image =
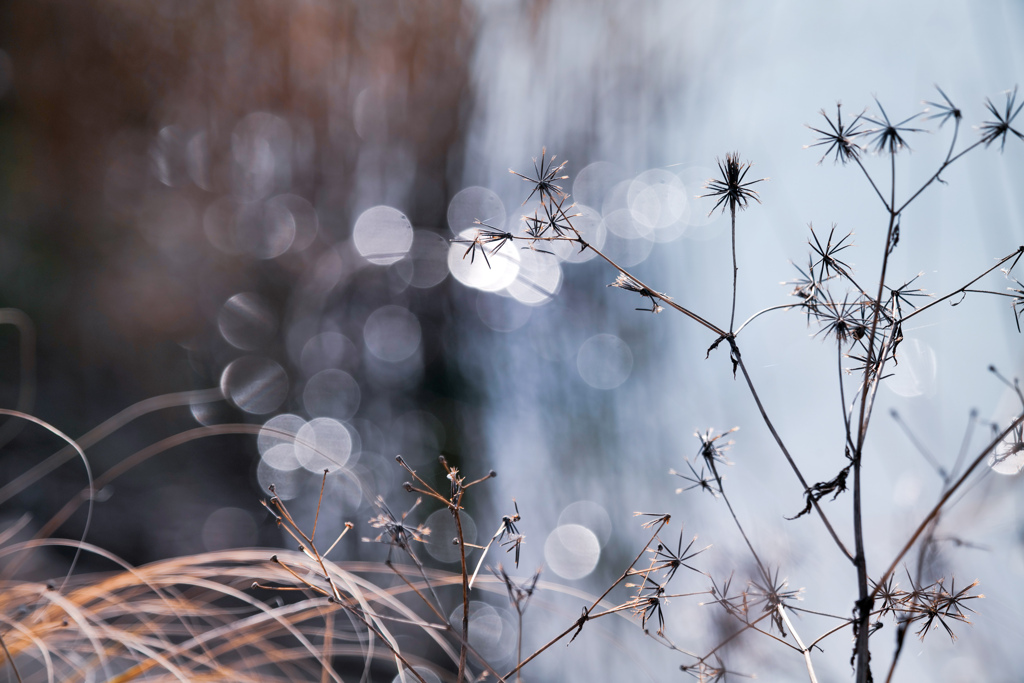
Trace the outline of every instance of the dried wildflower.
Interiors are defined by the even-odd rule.
[[[641,592],[637,599],[633,612],[641,617],[641,624],[644,629],[648,620],[656,616],[659,624],[657,632],[660,636],[664,631],[664,624],[663,603],[665,596],[665,586],[645,577],[641,588]]]
[[[478,228],[472,239],[453,239],[454,243],[469,244],[463,256],[463,260],[468,255],[471,259],[471,263],[475,262],[475,253],[480,252],[489,268],[488,249],[493,254],[498,252],[506,243],[514,240],[514,236],[510,233],[485,223],[477,221]]]
[[[962,117],[962,113],[960,109],[955,106],[939,86],[935,85],[936,89],[944,100],[944,103],[937,103],[929,101],[924,102],[930,107],[934,107],[937,111],[926,118],[928,119],[939,119],[939,127],[941,128],[945,122],[951,119],[958,123]]]
[[[418,498],[412,506],[398,518],[394,515],[384,501],[383,497],[378,496],[376,503],[381,512],[369,520],[370,527],[383,530],[372,541],[386,544],[412,553],[411,541],[424,543],[431,530],[423,525],[413,525],[406,523],[407,516],[422,502],[422,498]]]
[[[720,481],[720,476],[717,471],[716,462],[724,464],[730,464],[725,457],[724,453],[734,442],[730,440],[721,444],[715,443],[724,437],[738,430],[740,427],[735,427],[725,432],[713,436],[713,430],[709,428],[705,433],[695,432],[701,443],[699,454],[711,470],[716,479]]]
[[[498,252],[504,244],[513,240],[514,236],[510,233],[506,231],[477,220],[478,230],[478,238],[481,243],[492,245],[491,250],[492,254]]]
[[[782,635],[786,635],[783,620],[778,610],[779,605],[786,607],[788,601],[799,600],[803,589],[787,590],[788,581],[784,579],[779,580],[779,571],[777,568],[774,574],[766,573],[763,584],[756,581],[751,582],[752,589],[749,594],[751,605],[761,605],[764,614],[772,613],[772,622]]]
[[[531,578],[525,580],[521,583],[517,582],[509,576],[501,564],[499,564],[496,570],[492,569],[492,573],[506,588],[510,603],[516,610],[520,617],[524,612],[530,599],[535,591],[537,583],[541,574],[541,569],[537,569],[534,573]]]
[[[886,308],[890,310],[897,318],[903,318],[903,305],[909,306],[912,310],[917,308],[912,299],[912,297],[931,296],[922,288],[911,289],[909,286],[925,273],[921,272],[897,288],[892,288],[885,284],[885,288],[889,290],[889,303]]]
[[[732,575],[722,583],[721,588],[711,576],[712,586],[709,592],[718,599],[701,604],[718,604],[722,606],[728,614],[741,620],[746,621],[748,606],[745,593],[735,596],[729,596],[732,580]]]
[[[724,681],[727,673],[728,673],[721,660],[716,653],[715,657],[717,665],[713,666],[703,659],[691,665],[681,665],[680,670],[685,673],[696,679],[701,683],[716,683],[720,681]]]
[[[514,559],[516,567],[518,568],[520,558],[521,546],[525,540],[525,536],[519,532],[516,524],[521,518],[518,508],[517,502],[513,499],[515,510],[514,515],[506,515],[502,517],[502,523],[498,531],[494,537],[498,541],[500,546],[506,547],[506,552],[515,551]]]
[[[750,186],[768,179],[764,178],[743,182],[751,166],[750,162],[740,164],[738,151],[726,155],[725,161],[717,160],[721,177],[708,180],[705,188],[710,192],[700,197],[715,197],[719,198],[710,212],[709,216],[721,206],[723,211],[728,207],[731,212],[735,213],[736,209],[745,209],[750,199],[760,202],[756,191],[750,189]]]
[[[876,153],[886,153],[894,155],[905,147],[909,150],[909,146],[903,136],[904,133],[923,132],[923,129],[906,127],[906,124],[920,116],[923,112],[919,112],[895,124],[890,121],[883,107],[876,97],[875,101],[881,113],[881,119],[875,119],[865,116],[865,120],[877,125],[878,129],[864,132],[875,136],[873,141]]]
[[[672,579],[679,568],[684,567],[698,573],[704,573],[687,563],[695,557],[711,547],[710,545],[691,552],[697,536],[693,537],[684,549],[682,545],[683,533],[681,529],[675,552],[661,542],[653,549],[647,549],[654,554],[651,567],[643,571],[647,574],[665,569],[664,583],[666,584]]]
[[[834,162],[846,163],[850,160],[858,160],[862,148],[853,140],[867,132],[859,128],[863,114],[857,115],[852,122],[844,125],[841,114],[841,103],[837,103],[837,111],[835,123],[830,119],[824,110],[819,111],[828,125],[828,131],[808,126],[812,130],[820,134],[822,138],[804,148],[828,145],[826,152],[819,161],[819,165],[829,154],[834,153],[835,157]]]
[[[872,591],[876,593],[881,602],[881,608],[880,615],[884,616],[887,612],[894,614],[899,611],[909,596],[907,592],[900,589],[895,581],[894,574],[890,574],[887,580],[882,584],[878,584],[873,581],[871,583]]]
[[[1011,305],[1013,310],[1016,324],[1019,334],[1021,331],[1021,319],[1024,314],[1024,283],[1009,275],[1009,271],[1004,271],[1008,279],[1012,280],[1018,287],[1010,287],[1006,288],[1012,293],[1012,301]]]
[[[545,202],[549,200],[554,201],[556,197],[565,197],[566,195],[561,187],[556,182],[568,179],[569,175],[559,175],[563,170],[567,162],[565,161],[556,166],[555,162],[556,156],[552,156],[550,160],[546,159],[546,146],[543,150],[539,163],[536,157],[533,158],[534,166],[534,176],[530,177],[509,168],[509,172],[534,185],[529,197],[523,202],[524,206],[535,194],[539,194],[541,201]]]
[[[606,286],[618,288],[628,291],[635,292],[650,300],[651,308],[638,308],[634,310],[650,312],[657,314],[664,310],[662,306],[658,303],[658,299],[671,300],[671,298],[664,294],[656,292],[639,283],[636,279],[624,273],[619,273],[615,281]]]
[[[675,492],[678,494],[695,488],[699,488],[710,493],[716,498],[721,493],[716,487],[716,483],[714,478],[706,474],[706,470],[702,466],[699,475],[691,463],[686,462],[692,476],[688,476],[673,469],[670,469],[669,473],[693,483],[690,486],[677,488]]]
[[[818,258],[812,262],[811,270],[818,269],[818,281],[823,282],[837,275],[849,277],[850,265],[835,257],[839,252],[853,245],[848,242],[852,237],[852,232],[845,235],[834,243],[836,224],[832,224],[828,238],[823,246],[812,225],[809,225],[812,238],[807,241],[814,255]]]
[[[524,216],[525,228],[528,237],[534,240],[541,239],[551,239],[545,237],[548,231],[552,231],[557,238],[565,238],[568,234],[570,240],[577,233],[569,220],[581,214],[568,214],[567,211],[572,210],[575,205],[562,209],[568,196],[563,196],[558,199],[542,203],[541,207],[535,211],[533,216]]]
[[[1021,454],[1024,454],[1024,423],[1016,425],[1010,432],[996,447],[995,452],[990,459],[990,464],[994,465],[999,464],[1011,459],[1020,458],[1024,458]]]
[[[822,327],[815,335],[833,336],[839,344],[844,344],[852,340],[859,340],[867,333],[867,323],[864,317],[864,304],[860,301],[849,302],[848,295],[840,303],[829,295],[820,304],[815,313],[818,320],[822,323]]]
[[[1016,105],[1017,89],[1016,85],[1013,90],[1006,92],[1006,100],[1004,109],[1002,113],[995,106],[990,99],[986,98],[986,107],[996,120],[984,122],[980,127],[983,141],[986,147],[996,140],[1001,140],[1001,152],[1005,147],[1005,143],[1008,133],[1012,133],[1019,139],[1024,140],[1024,134],[1010,126],[1014,119],[1024,107],[1024,101],[1020,105]]]
[[[983,598],[983,595],[970,595],[969,592],[979,584],[977,580],[959,591],[955,590],[954,579],[950,583],[950,589],[946,590],[941,579],[928,587],[915,591],[916,599],[909,604],[907,611],[909,622],[920,621],[924,622],[916,634],[923,640],[929,631],[941,625],[953,641],[957,638],[947,620],[971,624],[965,613],[974,611],[965,604],[967,600]]]
[[[811,315],[816,315],[817,307],[825,292],[823,283],[830,279],[820,280],[815,277],[813,260],[808,257],[808,267],[806,271],[792,262],[791,263],[797,271],[800,277],[779,284],[788,285],[794,287],[790,292],[790,296],[795,296],[802,300],[801,304],[807,315],[807,323],[810,324]]]
[[[868,383],[872,383],[883,369],[884,365],[883,359],[878,358],[874,350],[865,347],[860,355],[850,353],[846,356],[851,360],[856,361],[855,365],[847,369],[847,373],[862,372],[866,374]],[[884,379],[891,375],[885,375],[879,379]]]
[[[660,525],[661,526],[667,525],[671,519],[671,515],[664,513],[653,513],[636,511],[632,514],[635,516],[643,516],[652,518],[640,525],[645,529]]]

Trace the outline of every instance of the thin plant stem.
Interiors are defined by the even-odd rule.
[[[876,370],[869,361],[864,368],[857,434],[853,456],[853,520],[858,591],[856,631],[856,683],[867,683],[870,677],[869,664],[869,622],[871,607],[871,600],[868,595],[868,579],[863,532],[861,489],[861,462],[868,424],[868,400],[872,392],[872,384],[877,388],[877,379],[881,374],[884,356],[879,356],[879,366]],[[890,153],[890,202],[881,199],[889,212],[889,217],[878,284],[877,295],[872,306],[871,323],[867,346],[869,359],[874,358],[879,322],[882,316],[881,302],[883,296],[892,241],[898,214],[894,211],[896,178],[895,155]],[[870,175],[864,170],[865,175],[870,179]]]
[[[808,673],[809,679],[811,683],[818,683],[817,680],[810,654],[810,649],[804,645],[798,633],[792,623],[783,605],[780,602],[776,607],[779,614],[789,628],[799,646],[804,658]]]
[[[463,612],[462,617],[462,641],[461,645],[458,678],[458,683],[465,681],[466,672],[467,649],[469,642],[469,594],[468,583],[469,579],[466,562],[464,537],[459,512],[459,504],[461,500],[461,490],[458,501],[453,501],[453,513],[456,524],[459,544],[461,567]]]
[[[938,298],[919,308],[903,316],[899,321],[901,324],[936,305],[957,295],[971,291],[969,288],[975,283],[1004,264],[1012,259],[1019,259],[1024,253],[1024,246],[1020,246],[1017,250],[998,260],[996,264],[986,270],[976,277],[971,280],[961,287]],[[980,293],[1001,294],[998,292],[977,292]]]
[[[942,172],[951,164],[969,152],[978,147],[985,141],[980,139],[954,156],[947,155],[947,158],[940,167],[938,171],[931,177],[912,195],[900,206],[896,213],[899,214],[927,188],[935,181],[939,179]],[[952,143],[950,149],[950,155],[956,140],[959,124],[957,123],[954,133]]]
[[[761,310],[753,314],[736,329],[733,336],[738,336],[743,329],[753,320],[766,313],[777,310],[785,310],[804,306],[803,302],[799,303],[775,305]]]
[[[944,493],[918,526],[914,532],[894,558],[888,568],[876,582],[876,586],[870,595],[871,600],[877,596],[879,589],[892,574],[902,559],[926,530],[934,518],[938,516],[947,502],[958,489],[965,483],[967,479],[998,445],[1001,441],[1011,434],[1015,428],[1024,421],[1024,413],[1012,421],[1009,426],[1005,429],[990,442],[969,465],[964,472]]]
[[[770,586],[771,582],[771,578],[766,568],[752,544],[748,536],[742,526],[725,492],[721,477],[715,470],[714,475],[723,499],[727,506],[737,528],[740,532],[750,551],[766,584]]]
[[[731,223],[731,247],[732,253],[733,275],[732,300],[729,329],[729,333],[733,335],[736,306],[738,274],[738,266],[736,252],[736,203],[730,203]]]
[[[593,602],[589,608],[585,608],[580,618],[562,632],[543,645],[525,659],[518,662],[516,667],[505,674],[502,678],[507,679],[518,672],[528,663],[572,632],[581,630],[583,625],[591,618],[591,613],[616,586],[633,574],[632,568],[643,556],[667,522],[666,517],[658,520],[654,533],[651,538],[622,575],[613,583]],[[610,611],[602,614],[613,613]]]
[[[6,660],[9,662],[15,677],[19,683],[24,683],[17,666],[11,653],[7,646],[2,634],[0,634],[0,646],[5,654]]]
[[[775,428],[766,411],[754,386],[738,349],[733,341],[737,364],[743,375],[751,395],[754,399],[763,420],[806,493],[810,487]],[[854,561],[854,557],[839,538],[828,518],[816,500],[811,499],[812,504],[836,545],[849,560]]]

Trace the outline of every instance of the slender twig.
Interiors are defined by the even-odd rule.
[[[900,319],[901,324],[928,309],[938,304],[959,294],[966,293],[972,285],[1010,260],[1015,258],[1019,259],[1024,252],[1024,246],[1020,246],[1017,250],[998,260],[996,264],[986,270],[976,277],[971,280],[961,287],[932,301],[925,305],[912,311]],[[982,293],[993,293],[998,294],[998,292],[979,292]]]
[[[736,254],[736,203],[730,203],[731,223],[731,243],[732,253],[733,275],[732,298],[729,330],[730,334],[734,334],[734,325],[737,294],[738,270],[738,266]]]
[[[802,301],[801,303],[784,304],[772,306],[761,310],[753,314],[736,329],[733,336],[738,336],[743,329],[753,320],[766,313],[777,310],[781,310],[801,307],[805,305]]]
[[[738,366],[742,373],[752,396],[765,423],[783,454],[805,491],[809,491],[810,487],[775,428],[766,411],[754,386],[737,347],[736,356]],[[816,500],[811,498],[812,504],[836,545],[849,560],[854,561],[854,557],[839,538],[828,518]]]
[[[0,646],[5,654],[6,660],[9,662],[18,683],[24,683],[17,666],[11,653],[7,646],[2,634],[0,634]]]
[[[1024,413],[1012,421],[1009,426],[993,439],[970,464],[965,471],[944,493],[918,526],[903,547],[894,558],[888,568],[876,582],[876,586],[870,595],[871,600],[877,595],[880,587],[892,575],[899,563],[932,521],[941,511],[946,503],[974,471],[989,455],[996,447],[1004,439],[1019,425],[1024,421]]]
[[[461,567],[463,612],[462,617],[462,641],[459,664],[458,683],[462,683],[466,676],[466,669],[467,649],[469,642],[469,592],[468,583],[469,579],[466,562],[464,536],[459,512],[462,494],[461,488],[458,497],[458,501],[453,501],[452,510],[456,523],[459,546]]]
[[[801,639],[791,621],[783,605],[780,602],[776,607],[779,614],[788,626],[803,654],[809,677],[811,683],[817,683],[817,680],[810,654],[810,649],[804,645]]]

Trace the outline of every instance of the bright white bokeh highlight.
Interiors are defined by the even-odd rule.
[[[459,233],[458,237],[463,242],[454,242],[450,245],[448,253],[448,267],[452,275],[464,285],[484,291],[496,292],[508,287],[518,276],[521,256],[518,249],[513,244],[506,244],[497,250],[497,242],[482,245],[469,250],[470,244],[477,236],[478,232],[477,228],[468,228]]]
[[[414,232],[411,224],[406,216],[396,209],[388,206],[375,206],[363,212],[356,221],[353,230],[353,241],[360,254],[368,261],[377,265],[389,265],[404,258],[413,244]]]
[[[348,461],[352,453],[353,440],[347,426],[336,420],[329,418],[315,418],[306,424],[299,430],[295,446],[295,454],[302,467],[311,472],[321,473],[325,470],[332,470],[344,466]]]
[[[544,544],[544,556],[546,565],[557,575],[568,580],[580,579],[588,575],[596,568],[600,555],[600,544],[594,532],[587,528],[578,524],[566,524],[559,526],[550,533]]]

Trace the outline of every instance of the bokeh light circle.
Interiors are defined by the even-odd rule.
[[[500,610],[487,603],[474,600],[469,603],[469,641],[473,649],[488,660],[494,662],[503,661],[513,654],[516,642],[515,629],[510,616],[506,610]],[[460,603],[453,611],[450,617],[450,623],[461,624],[463,616],[463,607]]]
[[[577,355],[577,368],[582,379],[589,385],[597,389],[607,390],[616,388],[626,381],[631,374],[633,358],[630,348],[622,339],[610,334],[598,334],[585,341],[581,346]]]
[[[311,417],[329,417],[341,420],[349,420],[356,412],[361,402],[361,394],[359,385],[353,377],[344,371],[336,369],[326,369],[317,373],[307,381],[303,393],[303,405]]]
[[[448,509],[441,509],[434,512],[425,519],[425,525],[432,531],[427,538],[426,548],[429,554],[435,559],[441,562],[450,563],[460,561],[461,557],[459,546],[452,541],[457,538],[457,528],[454,518]],[[464,541],[468,544],[476,543],[477,527],[471,516],[464,512],[460,512],[460,522],[462,526]]]
[[[280,202],[268,201],[246,203],[239,206],[239,212],[235,219],[234,234],[235,243],[240,250],[262,260],[273,259],[287,252],[295,239],[296,231],[296,221],[287,206]]]
[[[572,188],[573,199],[576,203],[596,207],[602,206],[605,198],[613,188],[625,179],[625,175],[621,169],[608,161],[598,161],[590,164],[579,171],[574,178]]]
[[[486,187],[472,186],[459,191],[450,201],[447,213],[448,223],[453,234],[460,235],[464,230],[474,227],[478,221],[495,226],[504,226],[506,219],[506,211],[503,203],[496,193]]]
[[[612,525],[610,517],[606,509],[601,505],[592,501],[582,500],[573,503],[564,508],[558,519],[558,525],[577,524],[590,530],[594,533],[602,547],[606,544],[611,535]]]
[[[414,233],[411,223],[403,213],[392,207],[386,206],[375,206],[363,212],[355,222],[352,238],[357,250],[367,261],[379,265],[389,265],[405,257],[413,243]]]
[[[484,292],[479,292],[476,301],[476,309],[481,321],[491,329],[500,332],[510,332],[520,328],[528,322],[531,316],[532,308],[519,302],[511,297],[498,296]]]
[[[299,356],[299,365],[304,373],[311,376],[324,369],[344,367],[354,365],[358,356],[358,350],[351,340],[339,332],[328,331],[320,333],[308,339],[303,346]]]
[[[590,574],[596,567],[600,557],[600,544],[595,534],[589,529],[577,524],[566,524],[556,527],[547,538],[544,545],[544,556],[547,566],[560,577],[570,580],[580,579]]]
[[[547,302],[559,291],[562,281],[562,270],[559,260],[553,255],[534,250],[522,250],[519,271],[515,280],[506,287],[507,293],[520,302],[529,305],[539,305]]]
[[[272,341],[277,330],[277,320],[268,303],[259,295],[248,292],[242,292],[229,298],[222,307],[217,320],[218,328],[224,339],[234,347],[244,350],[254,350],[265,346]]]
[[[332,471],[347,464],[352,452],[353,439],[346,425],[331,418],[315,418],[304,425],[299,431],[295,445],[295,453],[303,468],[313,473],[321,473],[325,470]]]
[[[408,359],[418,350],[421,341],[422,333],[418,318],[405,307],[394,305],[386,305],[374,311],[367,319],[363,329],[364,342],[368,351],[375,357],[388,362],[398,362]]]
[[[420,229],[415,231],[412,246],[409,251],[408,257],[396,264],[400,277],[408,284],[418,289],[426,289],[441,283],[447,276],[449,272],[447,262],[449,247],[449,242],[439,234],[430,230]]]
[[[293,237],[287,249],[293,252],[303,251],[313,243],[319,231],[319,221],[316,211],[309,201],[295,194],[280,194],[268,200],[265,205],[274,215],[281,216],[280,209],[287,211],[293,230]]]
[[[683,219],[688,206],[685,186],[678,176],[664,169],[651,169],[640,174],[631,182],[627,191],[627,203],[634,220],[657,231],[668,228]]]
[[[464,242],[454,242],[450,245],[448,253],[448,267],[453,276],[464,285],[484,291],[496,292],[506,288],[517,278],[519,270],[520,252],[514,245],[506,244],[496,251],[497,242],[482,245],[469,250],[470,244],[477,236],[478,232],[476,228],[470,228],[459,233],[459,239]]]
[[[257,444],[259,452],[264,456],[270,449],[280,446],[293,447],[295,437],[306,421],[301,417],[297,415],[285,413],[273,417],[265,422],[257,437]]]
[[[606,239],[607,228],[599,212],[588,205],[576,205],[571,213],[576,215],[571,217],[571,224],[585,241],[597,249],[603,249]],[[592,249],[585,249],[581,250],[579,244],[567,241],[555,241],[544,246],[562,260],[571,263],[580,263],[588,261],[596,256],[596,252]]]
[[[266,414],[274,411],[281,405],[287,396],[289,385],[288,377],[284,369],[277,363],[269,358],[258,356],[244,356],[231,362],[224,370],[221,376],[220,386],[224,396],[243,411],[253,414]]]

